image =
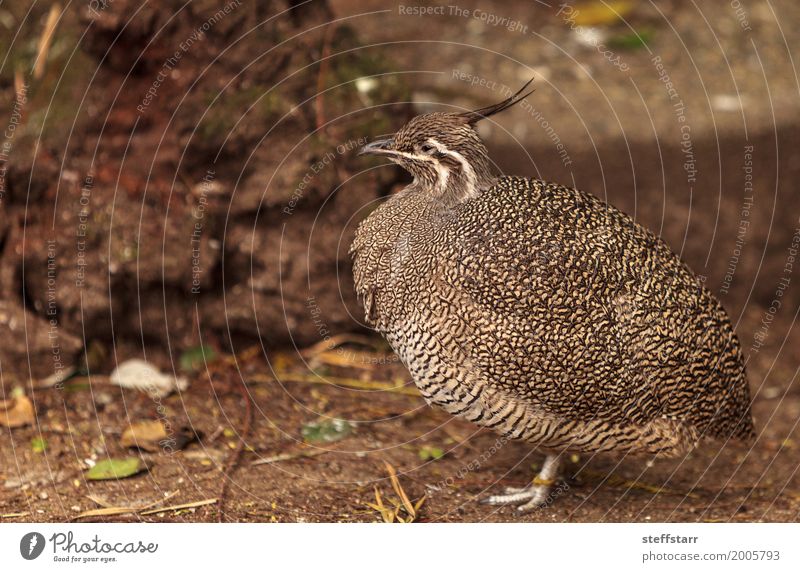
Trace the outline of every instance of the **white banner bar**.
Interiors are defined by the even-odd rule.
[[[302,569],[323,572],[404,571],[416,569],[475,570],[608,569],[617,571],[636,570],[731,570],[800,571],[800,524],[422,524],[404,525],[346,524],[0,524],[0,560],[3,570],[19,571],[97,569],[121,571],[164,570],[233,570],[232,566],[248,566],[240,570]]]

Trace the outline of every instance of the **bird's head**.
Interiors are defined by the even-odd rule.
[[[479,121],[507,109],[531,93],[522,94],[532,80],[516,93],[502,102],[473,111],[452,113],[436,112],[415,117],[391,137],[376,140],[363,147],[358,154],[369,154],[382,156],[400,165],[414,177],[414,187],[447,202],[460,202],[472,198],[491,185],[494,179],[488,152],[473,126]]]

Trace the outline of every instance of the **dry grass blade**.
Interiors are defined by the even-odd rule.
[[[17,68],[14,75],[14,90],[18,101],[21,97],[21,94],[25,88],[25,83],[23,74],[21,70]]]
[[[313,356],[313,364],[319,363],[334,366],[369,370],[373,370],[377,364],[392,363],[393,354],[364,352],[360,351],[348,351],[343,354],[336,351],[328,351],[317,354]]]
[[[407,495],[400,484],[396,471],[392,465],[387,462],[384,463],[389,474],[391,483],[394,490],[400,499],[408,515],[414,520],[417,514],[413,504],[410,501]]]
[[[376,341],[372,338],[354,334],[340,334],[328,338],[317,343],[308,348],[302,350],[301,355],[304,357],[309,357],[332,350],[346,343],[350,343],[363,346],[377,349]]]
[[[377,489],[377,485],[374,489],[376,500],[376,504],[370,503],[365,503],[371,508],[372,508],[380,513],[384,522],[389,523],[394,522],[396,514],[393,510],[385,506],[378,488]]]
[[[326,78],[330,62],[330,54],[332,37],[335,25],[331,24],[326,27],[323,39],[322,56],[320,60],[320,66],[317,81],[317,96],[315,101],[316,121],[316,126],[318,131],[325,131],[326,123],[324,109],[324,102],[323,95],[325,91]]]
[[[619,488],[623,488],[641,490],[655,494],[661,494],[685,496],[691,498],[700,498],[697,494],[690,491],[682,491],[648,483],[644,483],[637,480],[629,480],[613,474],[607,474],[590,471],[585,471],[582,473],[591,478],[599,479],[609,486]]]
[[[52,5],[45,25],[45,28],[38,42],[36,61],[33,74],[34,79],[40,79],[44,72],[45,65],[61,10],[61,6],[57,3]]]
[[[421,396],[416,388],[392,385],[388,384],[361,380],[352,378],[334,377],[329,376],[325,378],[308,375],[290,374],[280,377],[280,379],[265,375],[256,374],[248,377],[247,384],[258,383],[272,383],[276,382],[287,383],[304,383],[339,386],[355,389],[384,391],[417,397]]]
[[[0,518],[14,518],[26,516],[30,513],[27,512],[19,512],[15,513],[10,513],[0,514]]]

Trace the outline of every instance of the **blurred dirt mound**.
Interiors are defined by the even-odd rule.
[[[200,342],[198,332],[227,346],[240,336],[269,343],[318,342],[320,322],[312,320],[312,309],[329,330],[354,327],[345,303],[351,296],[338,290],[337,272],[348,272],[349,221],[362,206],[390,191],[393,174],[385,169],[368,171],[350,182],[346,193],[339,187],[357,172],[353,151],[360,138],[390,130],[410,112],[405,104],[352,114],[374,103],[409,100],[402,84],[392,74],[365,83],[362,77],[392,70],[383,60],[358,54],[355,34],[345,23],[335,24],[326,3],[193,1],[177,11],[120,0],[69,8],[58,18],[43,75],[37,79],[30,73],[47,20],[47,10],[35,7],[27,18],[22,6],[12,14],[24,37],[6,47],[13,56],[1,73],[4,103],[19,104],[18,124],[7,160],[0,213],[0,292],[4,301],[0,323],[2,369],[7,373],[18,371],[30,353],[34,376],[54,372],[52,356],[60,352],[66,359],[92,339],[161,347],[175,352]]]

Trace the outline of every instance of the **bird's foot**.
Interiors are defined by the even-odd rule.
[[[522,513],[527,512],[547,506],[549,494],[552,487],[553,481],[550,480],[546,481],[536,478],[532,484],[526,487],[506,487],[503,494],[497,495],[493,495],[481,501],[482,504],[497,505],[518,505],[516,511]]]
[[[505,489],[504,494],[491,496],[483,500],[481,503],[495,505],[505,505],[512,504],[517,505],[516,512],[523,513],[545,507],[551,504],[550,492],[557,476],[560,459],[557,455],[548,455],[540,472],[529,486],[520,488],[516,487],[509,487]]]

